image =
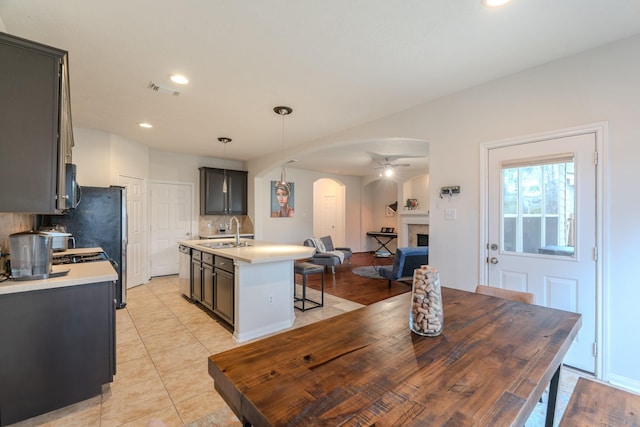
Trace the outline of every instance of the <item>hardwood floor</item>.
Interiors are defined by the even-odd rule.
[[[371,266],[375,262],[376,265],[389,265],[393,263],[393,258],[385,259],[375,259],[372,253],[366,252],[352,254],[351,265],[345,264],[335,267],[335,275],[331,273],[330,268],[326,269],[324,274],[325,288],[325,292],[332,295],[365,305],[368,305],[411,290],[411,285],[393,281],[389,289],[387,279],[382,278],[378,279],[365,278],[352,273],[352,269],[361,266]],[[320,290],[321,284],[321,275],[317,274],[312,274],[307,277],[307,285],[314,289]],[[298,275],[296,282],[301,284],[301,279]]]

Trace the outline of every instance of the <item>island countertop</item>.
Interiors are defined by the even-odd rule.
[[[204,240],[188,240],[180,241],[179,244],[201,251],[230,258],[252,264],[301,259],[310,257],[314,253],[315,248],[301,245],[285,244],[260,241],[249,239],[241,239],[241,243],[248,246],[235,247],[213,248],[201,245],[208,243],[228,243],[235,242],[235,238],[231,237],[226,239]]]
[[[119,279],[117,273],[109,261],[92,262],[75,264],[68,264],[53,266],[53,273],[69,270],[67,274],[46,279],[32,280],[7,280],[0,283],[0,295],[39,290],[56,288],[111,281]]]

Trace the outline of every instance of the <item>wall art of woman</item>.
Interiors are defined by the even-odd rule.
[[[294,205],[293,201],[294,193],[294,183],[288,182],[272,181],[271,184],[273,190],[271,200],[271,217],[294,217]]]

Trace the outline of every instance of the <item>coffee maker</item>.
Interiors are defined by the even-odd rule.
[[[26,280],[47,279],[51,271],[52,261],[52,237],[50,234],[33,231],[26,231],[9,235],[11,270],[11,275],[14,280]]]

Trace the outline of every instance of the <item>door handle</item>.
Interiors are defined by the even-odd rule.
[[[495,257],[491,257],[489,260],[490,263],[496,265],[494,264],[498,264],[499,260]]]

